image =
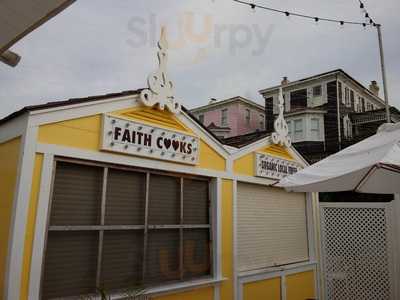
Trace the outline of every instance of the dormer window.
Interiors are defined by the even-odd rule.
[[[227,126],[228,124],[228,110],[226,109],[222,109],[221,114],[221,126]]]

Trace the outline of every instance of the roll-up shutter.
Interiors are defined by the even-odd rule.
[[[308,260],[308,247],[306,205],[305,195],[298,193],[288,193],[281,189],[252,184],[238,183],[237,208],[238,255],[239,271],[246,271],[299,262]]]
[[[100,224],[100,214],[103,173],[103,169],[99,167],[73,164],[65,162],[58,162],[56,172],[57,175],[55,179],[51,213],[50,225],[96,225]]]

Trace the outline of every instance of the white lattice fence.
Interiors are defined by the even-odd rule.
[[[393,275],[391,221],[391,215],[390,204],[362,204],[322,203],[321,208],[322,261],[325,295],[327,300],[394,300],[393,293]]]

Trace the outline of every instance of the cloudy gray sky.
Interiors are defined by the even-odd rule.
[[[21,63],[14,69],[0,63],[0,118],[24,106],[76,97],[83,97],[145,87],[147,75],[157,67],[155,41],[158,37],[161,24],[168,25],[170,44],[169,73],[176,87],[176,94],[184,105],[190,108],[204,104],[212,97],[220,99],[240,95],[262,102],[257,90],[279,83],[283,75],[293,80],[338,68],[342,68],[367,86],[371,79],[381,82],[378,47],[376,30],[349,25],[340,30],[340,25],[323,23],[316,25],[311,21],[277,15],[262,11],[251,12],[251,8],[234,3],[230,0],[80,0],[65,11],[38,29],[14,46],[12,50],[22,55]],[[371,15],[383,25],[384,42],[389,90],[391,103],[400,107],[400,42],[399,38],[400,24],[400,0],[365,0],[366,5]],[[357,0],[256,0],[257,4],[324,17],[335,17],[346,20],[363,20]]]

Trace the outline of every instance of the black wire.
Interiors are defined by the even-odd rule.
[[[231,0],[233,1],[241,4],[248,5],[253,9],[257,8],[266,10],[277,13],[285,14],[286,16],[290,16],[290,15],[303,18],[312,19],[317,22],[320,21],[324,21],[329,22],[338,23],[342,25],[346,24],[357,25],[362,25],[363,27],[370,26],[377,26],[374,22],[369,24],[365,22],[346,21],[337,19],[325,18],[318,17],[314,16],[301,14],[293,12],[288,11],[284,11],[282,10],[269,7],[241,0]]]

